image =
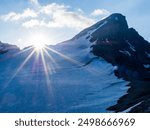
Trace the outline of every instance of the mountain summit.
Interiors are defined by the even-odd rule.
[[[118,66],[118,70],[114,71],[119,77],[123,76],[127,79],[135,79],[146,80],[150,80],[150,57],[149,59],[150,53],[150,43],[145,40],[142,36],[140,36],[136,30],[132,28],[129,28],[125,17],[121,14],[115,13],[106,18],[92,26],[84,30],[72,39],[74,39],[78,38],[84,35],[86,35],[86,39],[90,41],[92,45],[91,44],[92,51],[94,55],[102,57],[107,61],[111,63],[115,66]]]
[[[106,36],[108,37],[109,35],[113,35],[118,33],[122,33],[121,34],[127,31],[128,27],[127,20],[126,22],[125,16],[124,16],[121,14],[116,13],[114,14],[113,14],[97,23],[94,25],[84,30],[76,36],[73,38],[77,38],[85,34],[90,33],[90,35],[91,35],[93,39],[90,40],[96,40],[97,38],[102,39]]]

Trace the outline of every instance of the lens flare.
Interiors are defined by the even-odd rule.
[[[44,49],[45,47],[45,45],[43,44],[37,43],[39,44],[34,44],[34,47],[36,51],[40,51]]]

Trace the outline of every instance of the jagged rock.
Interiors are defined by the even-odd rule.
[[[133,108],[130,112],[148,112],[150,107],[150,104],[148,100],[148,97],[150,97],[150,88],[149,90],[150,82],[150,43],[147,41],[141,36],[138,33],[135,29],[131,28],[129,28],[125,17],[121,14],[112,14],[112,15],[90,27],[84,30],[80,33],[74,37],[74,39],[78,38],[84,35],[88,35],[86,37],[91,43],[92,41],[92,46],[91,44],[93,54],[97,56],[102,57],[107,61],[111,63],[113,65],[118,67],[114,71],[115,75],[120,78],[123,78],[131,82],[129,85],[131,87],[128,91],[127,95],[121,97],[117,104],[113,106],[108,108],[108,110],[113,110],[117,112],[120,112],[131,107],[140,102],[142,102],[141,104]]]

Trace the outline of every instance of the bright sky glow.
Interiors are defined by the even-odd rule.
[[[37,51],[43,50],[42,49],[46,46],[43,44],[34,44],[34,46],[36,50]]]
[[[45,35],[42,33],[36,33],[34,34],[29,36],[28,39],[28,40],[32,42],[31,44],[38,50],[43,49],[45,45],[48,41],[49,39],[46,35],[45,33]]]

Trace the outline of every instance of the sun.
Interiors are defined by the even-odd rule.
[[[32,34],[28,37],[28,40],[35,49],[36,51],[43,50],[44,49],[46,45],[50,43],[50,37],[45,34],[47,33],[40,32],[36,32]]]
[[[46,45],[41,43],[37,43],[32,46],[34,47],[36,51],[39,51],[44,49]]]

